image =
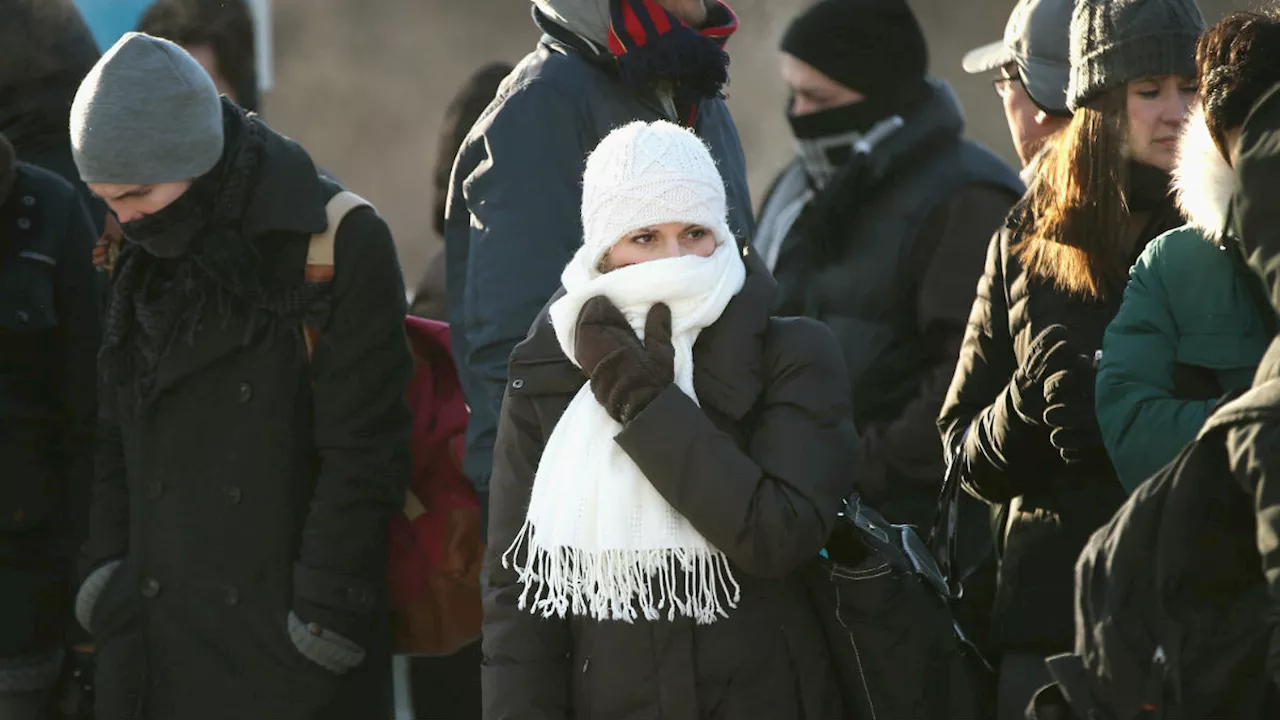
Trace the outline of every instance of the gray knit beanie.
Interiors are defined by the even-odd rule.
[[[1196,75],[1195,54],[1197,41],[1205,26],[1203,15],[1194,0],[1079,0],[1073,13],[1070,30],[1070,77],[1067,95],[1069,107],[1073,112],[1107,91],[1147,76],[1177,74],[1192,77]]]
[[[73,155],[83,181],[87,183],[150,184],[187,180],[206,174],[217,162],[223,150],[223,112],[217,89],[208,74],[187,52],[173,42],[138,33],[128,33],[103,55],[81,84],[71,108],[70,127]]]

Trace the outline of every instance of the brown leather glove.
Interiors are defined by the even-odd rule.
[[[674,382],[674,350],[671,339],[671,313],[667,305],[659,303],[652,306],[646,319],[644,344],[638,339],[621,311],[602,295],[585,302],[578,318],[574,351],[579,365],[590,380],[592,390],[598,401],[610,416],[623,425],[627,424],[664,390]]]

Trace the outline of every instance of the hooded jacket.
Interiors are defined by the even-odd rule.
[[[1280,226],[1280,204],[1275,202],[1274,189],[1280,181],[1280,86],[1276,86],[1257,102],[1244,124],[1235,165],[1238,184],[1231,203],[1230,226],[1239,239],[1248,265],[1259,277],[1273,312],[1280,314],[1280,236],[1276,231]],[[1257,521],[1256,538],[1270,601],[1269,617],[1271,640],[1267,669],[1274,683],[1280,684],[1280,423],[1272,414],[1228,433],[1228,455],[1233,475],[1254,501]],[[1273,340],[1259,367],[1254,383],[1255,388],[1280,386],[1280,337]],[[1280,404],[1280,391],[1274,391],[1276,399]]]
[[[1224,235],[1231,194],[1236,184],[1232,170],[1215,146],[1200,108],[1187,119],[1173,180],[1176,196],[1190,223],[1150,242],[1133,267],[1120,309],[1105,333],[1096,394],[1098,421],[1108,451],[1123,486],[1130,492],[1174,457],[1194,438],[1222,394],[1248,387],[1275,328],[1255,275],[1245,266],[1236,241]]]
[[[496,98],[472,128],[459,153],[453,171],[445,228],[448,305],[455,359],[471,411],[466,444],[465,471],[479,493],[487,493],[500,405],[506,384],[508,359],[558,285],[561,271],[581,242],[581,180],[587,155],[612,129],[634,121],[674,120],[659,90],[638,90],[620,80],[616,59],[591,38],[607,15],[607,0],[580,2],[540,1],[533,14],[546,34],[501,85]],[[731,228],[738,237],[749,238],[754,231],[742,146],[726,105],[719,98],[700,101],[693,130],[706,142],[726,183]],[[571,25],[559,25],[542,12],[547,6]]]

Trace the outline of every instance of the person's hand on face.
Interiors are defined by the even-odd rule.
[[[1196,98],[1198,87],[1195,79],[1172,75],[1166,75],[1135,80],[1128,83],[1126,105],[1128,121],[1128,148],[1133,159],[1166,172],[1172,170],[1176,157],[1178,137],[1188,110]]]
[[[643,343],[635,334],[623,313],[605,297],[597,296],[587,301],[580,312],[575,333],[575,358],[588,378],[593,393],[602,407],[618,423],[626,425],[674,382],[674,365],[675,353],[672,341],[672,317],[669,307],[661,303],[653,305],[647,315]]]
[[[601,271],[606,272],[627,266],[655,260],[676,258],[690,254],[708,258],[716,249],[716,238],[710,230],[700,225],[680,223],[666,223],[638,229],[626,235],[611,248],[601,262]]]

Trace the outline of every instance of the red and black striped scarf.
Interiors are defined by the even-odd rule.
[[[669,83],[675,93],[678,107],[695,108],[699,100],[722,97],[722,90],[728,79],[729,56],[724,49],[729,38],[739,27],[738,17],[723,0],[709,11],[707,25],[699,29],[690,27],[654,0],[610,0],[611,22],[608,45],[612,54],[617,58],[623,79],[636,87],[649,88],[660,82]]]

